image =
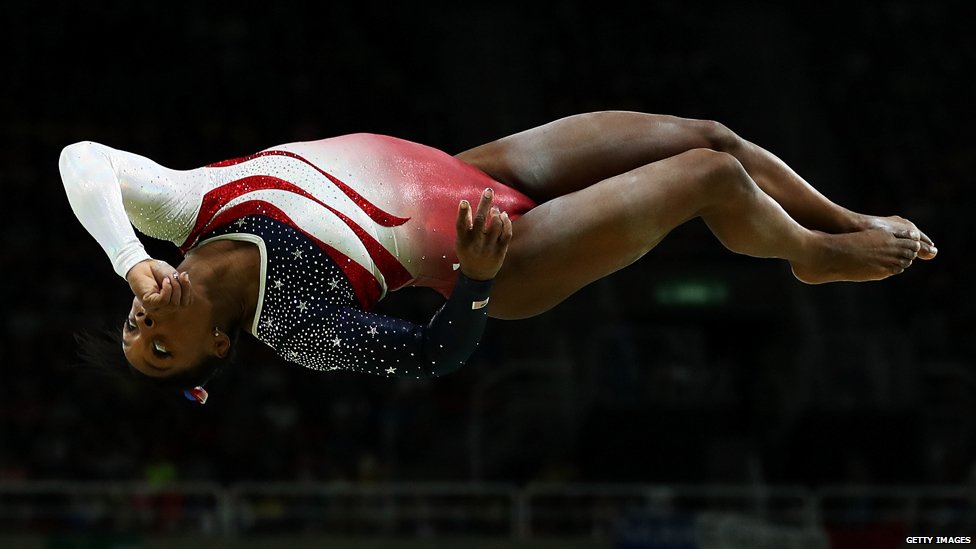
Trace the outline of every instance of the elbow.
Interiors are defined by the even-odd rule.
[[[80,167],[86,164],[88,160],[94,157],[97,153],[98,144],[90,141],[81,141],[64,147],[60,154],[59,163],[59,168],[63,179],[67,175],[78,171]]]
[[[91,141],[82,141],[64,147],[59,158],[59,169],[62,180],[67,190],[84,185],[85,182],[103,175],[110,163],[106,154],[107,147]]]

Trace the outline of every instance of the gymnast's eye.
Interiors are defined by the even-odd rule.
[[[138,327],[133,323],[131,319],[127,318],[126,318],[124,326],[127,332],[128,331],[135,331]]]

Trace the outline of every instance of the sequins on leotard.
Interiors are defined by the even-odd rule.
[[[258,236],[264,244],[266,267],[262,303],[254,335],[285,359],[315,370],[333,370],[344,369],[380,375],[403,377],[424,377],[446,373],[462,365],[476,346],[485,322],[486,311],[467,309],[462,305],[487,297],[490,283],[462,279],[459,290],[426,327],[401,320],[362,311],[349,282],[335,262],[310,239],[299,231],[281,222],[262,216],[254,215],[241,218],[207,234],[202,241],[221,236],[232,238],[242,233]]]

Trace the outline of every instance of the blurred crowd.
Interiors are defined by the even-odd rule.
[[[24,2],[7,11],[25,24],[8,26],[3,49],[12,53],[4,95],[0,182],[4,193],[0,352],[0,481],[47,480],[310,480],[325,481],[448,480],[790,483],[963,483],[976,466],[976,381],[973,377],[971,215],[972,108],[960,75],[972,69],[976,53],[954,3],[903,2],[859,4],[838,12],[757,4],[691,9],[677,1],[618,11],[567,4],[552,12],[539,7],[373,8],[368,5],[327,7],[317,18],[286,10],[226,14],[199,7],[166,10],[137,3],[94,12],[89,3],[66,5],[55,18]],[[629,109],[715,119],[778,154],[831,198],[861,212],[908,216],[934,238],[941,256],[882,283],[803,287],[781,262],[736,257],[722,248],[699,222],[680,228],[636,265],[589,287],[550,313],[524,322],[491,322],[481,347],[465,369],[439,380],[398,381],[341,372],[320,373],[283,363],[255,342],[243,342],[242,360],[209,387],[212,401],[201,407],[176,395],[145,395],[78,370],[74,332],[120,326],[129,290],[71,213],[60,186],[56,160],[62,146],[85,138],[141,154],[173,168],[189,168],[283,143],[356,131],[388,133],[454,152],[567,114],[598,109]],[[438,305],[434,295],[407,289],[383,302],[381,311],[421,321]],[[684,288],[710,288],[707,299],[671,299]],[[178,262],[174,249],[147,239],[150,253]]]

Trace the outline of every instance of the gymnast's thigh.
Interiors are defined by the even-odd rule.
[[[733,134],[714,122],[643,113],[618,111],[605,111],[574,115],[494,141],[458,154],[457,158],[476,166],[498,180],[506,183],[539,202],[568,194],[609,178],[696,148],[715,148],[716,142],[721,136]]]
[[[636,261],[661,241],[672,229],[699,214],[703,200],[709,196],[709,159],[718,153],[698,148],[636,169],[541,204],[513,222],[513,238],[504,263],[495,280],[488,314],[497,318],[522,318],[539,314],[551,308],[585,286]]]

